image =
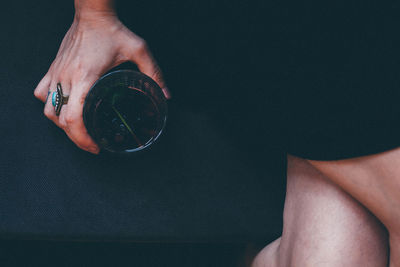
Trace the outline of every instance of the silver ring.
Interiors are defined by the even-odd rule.
[[[53,92],[52,97],[52,105],[53,105],[55,110],[56,116],[59,116],[61,109],[61,108],[63,105],[68,103],[69,96],[63,94],[62,87],[60,83],[58,83],[57,86],[57,91]]]

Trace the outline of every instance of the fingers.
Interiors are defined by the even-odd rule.
[[[83,106],[86,95],[92,84],[96,79],[93,81],[82,82],[74,85],[69,96],[68,104],[63,105],[59,118],[59,123],[64,130],[68,136],[78,147],[91,153],[98,154],[100,149],[87,132],[85,125],[84,125],[82,113],[83,113]]]
[[[83,122],[82,111],[83,113],[83,105],[86,94],[92,84],[86,83],[77,84],[72,91],[72,85],[66,81],[60,81],[63,91],[63,95],[69,95],[69,99],[67,104],[62,105],[59,116],[57,116],[52,102],[52,98],[53,94],[56,90],[57,84],[59,81],[53,80],[50,84],[50,93],[44,108],[44,115],[58,126],[63,129],[70,139],[80,148],[91,153],[98,154],[100,149],[88,134]],[[44,94],[47,96],[47,92],[43,94],[41,88],[40,99],[42,99]]]
[[[34,91],[34,96],[43,102],[45,102],[49,91],[50,87],[51,78],[49,74],[46,74],[39,83]]]
[[[138,66],[139,70],[150,77],[157,82],[160,87],[161,87],[165,97],[170,100],[171,94],[166,86],[161,70],[153,56],[150,51],[145,41],[138,37],[133,41],[132,41],[129,53],[129,60],[133,62]]]

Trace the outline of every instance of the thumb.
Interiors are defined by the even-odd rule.
[[[131,61],[137,65],[139,70],[143,73],[152,78],[161,88],[165,97],[170,100],[171,95],[167,87],[163,77],[162,72],[156,61],[153,56],[144,40],[136,41],[129,54],[128,60]]]

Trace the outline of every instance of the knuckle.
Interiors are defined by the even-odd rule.
[[[65,120],[65,118],[60,116],[59,119],[59,124],[61,128],[66,129],[67,129],[68,124],[67,123]]]
[[[77,64],[74,71],[74,72],[70,78],[71,83],[76,85],[77,84],[83,83],[85,81],[91,78],[91,76],[92,70],[85,64],[81,62]]]
[[[140,38],[137,41],[136,39],[133,45],[133,49],[134,53],[138,54],[142,54],[146,53],[148,49],[147,48],[147,43],[144,39]]]
[[[40,93],[38,89],[35,89],[33,94],[35,94],[33,95],[37,98],[41,98],[41,97]]]
[[[47,90],[50,83],[50,79],[49,75],[46,74],[39,83],[35,89],[33,93],[36,98],[42,98],[44,93],[43,92]]]
[[[75,68],[74,72],[71,78],[71,82],[74,83],[79,83],[82,79],[83,75],[84,77],[84,72],[81,66],[79,68],[77,65],[77,68]]]
[[[70,110],[66,111],[65,115],[63,120],[64,120],[66,125],[71,124],[72,124],[76,123],[79,118],[74,111],[68,111]]]
[[[78,75],[82,75],[86,70],[86,66],[82,60],[78,60],[78,63],[77,61],[75,71]]]
[[[61,82],[67,80],[67,72],[65,71],[61,71],[58,75],[58,80],[56,81]]]
[[[45,108],[43,112],[43,113],[47,118],[51,119],[53,116],[53,114],[50,108]]]

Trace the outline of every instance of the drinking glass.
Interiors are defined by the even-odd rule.
[[[147,148],[155,142],[160,136],[166,125],[168,109],[166,99],[163,94],[161,89],[156,82],[144,74],[133,70],[118,70],[106,74],[96,81],[90,90],[86,97],[83,109],[83,119],[88,133],[99,146],[103,150],[114,153],[122,154],[126,154],[143,150]]]

